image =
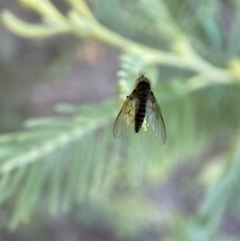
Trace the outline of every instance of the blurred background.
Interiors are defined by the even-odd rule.
[[[239,106],[240,86],[240,41],[239,18],[240,0],[206,0],[202,1],[188,0],[134,0],[130,1],[110,0],[73,0],[59,1],[24,0],[14,1],[0,0],[1,19],[0,34],[0,191],[0,240],[6,241],[39,240],[73,241],[78,240],[165,241],[240,240],[240,190],[239,186],[240,162],[240,110]],[[154,93],[161,107],[167,130],[167,142],[163,146],[159,144],[150,130],[135,134],[132,126],[119,140],[112,137],[113,125],[124,98],[131,93],[141,70],[151,80]]]

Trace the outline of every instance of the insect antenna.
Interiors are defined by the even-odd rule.
[[[144,72],[144,73],[140,71],[139,73],[139,77],[144,77],[144,76],[146,72]]]

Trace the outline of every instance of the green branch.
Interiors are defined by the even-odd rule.
[[[23,153],[18,153],[14,156],[1,161],[0,170],[0,174],[5,174],[25,166],[32,163],[40,160],[45,157],[50,156],[54,153],[76,140],[78,140],[82,138],[86,135],[93,132],[109,123],[116,114],[112,112],[108,112],[103,116],[99,116],[98,118],[82,117],[79,121],[78,118],[66,121],[61,120],[57,119],[51,119],[33,120],[27,122],[27,130],[22,133],[18,133],[15,135],[9,135],[1,139],[0,144],[4,146],[3,143],[7,143],[14,149],[9,149],[13,152],[15,150],[21,149],[21,144],[27,142],[32,142],[26,139],[32,137],[36,140],[40,139],[38,144],[32,143],[28,144],[28,150]],[[109,101],[109,102],[102,103],[102,108],[111,107],[117,103]],[[54,133],[54,128],[58,127],[60,126],[61,131]],[[1,151],[4,151],[3,147]]]
[[[4,23],[5,27],[6,27],[12,32],[19,36],[25,37],[28,38],[43,38],[52,36],[57,34],[61,34],[65,33],[69,31],[69,27],[66,25],[63,26],[46,24],[33,24],[27,23],[21,20],[16,17],[10,12],[6,10],[2,12],[2,19]]]
[[[12,32],[23,37],[45,37],[57,34],[66,33],[75,34],[81,38],[94,39],[113,46],[119,48],[126,53],[137,55],[145,65],[158,65],[175,67],[196,72],[199,74],[188,82],[190,86],[194,85],[194,89],[203,87],[215,83],[230,83],[235,79],[240,79],[240,74],[236,75],[236,71],[233,76],[231,67],[225,69],[214,66],[199,56],[194,50],[184,34],[173,21],[164,4],[161,7],[161,11],[166,11],[166,21],[171,21],[172,30],[177,29],[177,37],[174,41],[169,39],[172,43],[172,51],[165,51],[148,47],[128,39],[108,29],[97,21],[84,0],[67,0],[71,8],[67,16],[63,16],[51,2],[47,0],[18,0],[27,7],[37,12],[42,17],[44,24],[28,24],[17,18],[6,10],[1,12],[3,24]]]
[[[238,178],[240,170],[240,164],[239,160],[240,154],[240,128],[237,133],[234,145],[231,150],[231,153],[228,164],[225,171],[214,186],[211,187],[201,208],[195,222],[193,229],[191,229],[188,239],[187,238],[184,240],[194,241],[198,241],[211,240],[212,236],[214,235],[219,224],[229,203],[229,200],[235,200],[237,191],[239,188],[239,180]]]

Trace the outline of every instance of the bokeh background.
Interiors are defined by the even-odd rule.
[[[0,241],[45,240],[74,241],[79,240],[170,241],[240,240],[239,183],[240,169],[240,86],[240,33],[239,26],[240,0],[234,0],[190,0],[134,0],[130,1],[110,0],[53,0],[24,0],[14,1],[0,0],[1,19],[0,34],[0,191]],[[136,135],[131,127],[119,140],[112,137],[112,127],[123,100],[132,90],[140,71],[145,72],[152,82],[154,93],[161,107],[167,130],[167,143],[163,146],[159,144],[150,129]]]

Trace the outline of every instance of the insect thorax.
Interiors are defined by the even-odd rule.
[[[151,84],[149,80],[147,78],[143,77],[143,78],[141,77],[137,80],[135,88],[136,89],[137,95],[143,96],[146,95],[148,96],[150,94],[151,90]]]

